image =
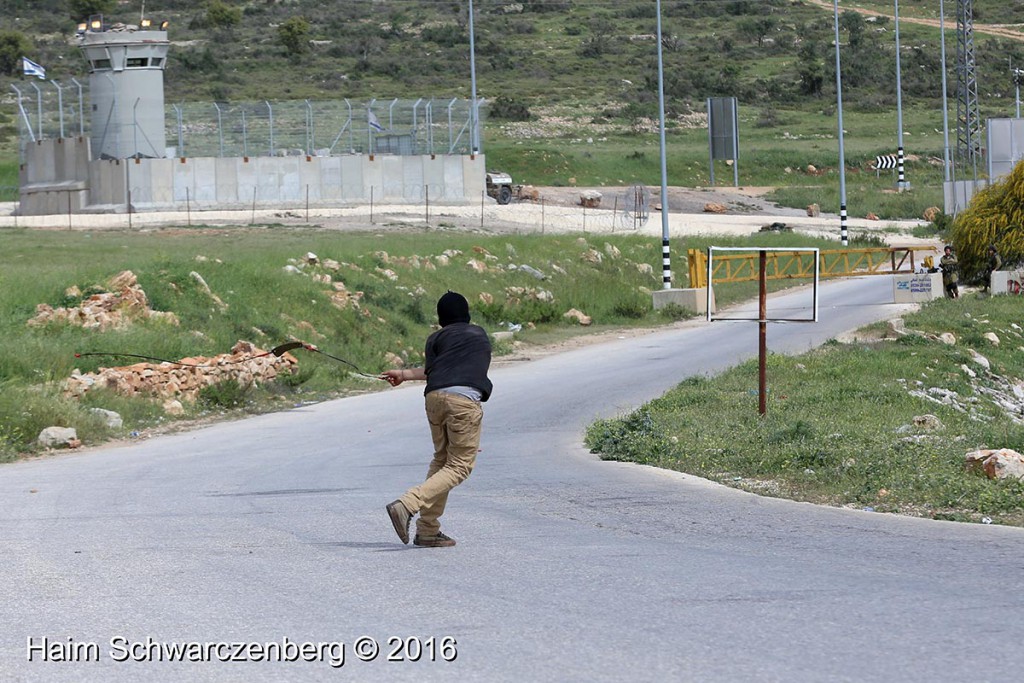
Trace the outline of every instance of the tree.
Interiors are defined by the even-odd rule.
[[[210,0],[207,7],[206,18],[207,24],[212,27],[223,28],[229,28],[241,22],[242,17],[242,13],[241,9],[229,5],[219,0]]]
[[[1020,199],[1024,194],[1024,162],[1019,162],[1010,174],[974,195],[967,208],[956,216],[952,231],[952,240],[958,257],[960,269],[966,283],[976,279],[984,272],[987,247],[994,244],[1006,264],[1013,264],[1024,260],[1024,203]]]
[[[798,70],[800,81],[800,92],[806,95],[821,96],[825,79],[825,71],[824,64],[818,53],[818,43],[808,40],[801,47],[798,54]]]
[[[764,40],[768,34],[775,30],[777,23],[774,17],[766,16],[748,17],[742,19],[737,22],[737,28],[740,33],[748,38],[756,41],[759,48],[763,47]]]
[[[82,21],[93,15],[110,13],[114,8],[115,4],[115,0],[68,0],[68,8],[70,18],[77,22]]]
[[[16,75],[22,71],[22,58],[32,50],[32,45],[24,35],[16,31],[1,31],[0,36],[0,73],[8,75]]]
[[[288,54],[292,56],[296,56],[304,52],[308,46],[308,36],[310,28],[309,22],[304,17],[292,17],[281,24],[278,29],[278,38]]]

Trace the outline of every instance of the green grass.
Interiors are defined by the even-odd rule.
[[[0,202],[18,201],[19,196],[18,191],[19,182],[18,173],[18,163],[16,159],[4,160],[0,158]]]
[[[1024,339],[1014,322],[1019,320],[1019,302],[1010,297],[984,298],[969,293],[957,301],[939,300],[906,317],[907,327],[931,334],[951,331],[959,340],[954,347],[916,335],[894,341],[835,343],[797,357],[771,355],[768,364],[768,408],[765,417],[757,413],[757,362],[749,362],[713,378],[692,378],[628,416],[597,422],[588,429],[587,444],[605,459],[633,461],[678,470],[760,493],[818,503],[956,520],[979,521],[984,515],[998,523],[1024,525],[1024,481],[987,479],[964,471],[964,453],[980,448],[1024,448],[1024,430],[982,393],[976,393],[961,366],[970,364],[971,347],[991,360],[993,372],[1013,383],[1024,374],[1017,348]],[[910,395],[909,390],[955,390],[970,412],[963,412]],[[911,426],[915,415],[936,414],[944,427],[934,432]],[[997,348],[981,335],[991,330],[1003,340]],[[984,386],[999,386],[1000,380],[979,375]]]
[[[6,341],[0,353],[0,381],[6,388],[0,406],[0,450],[8,457],[31,449],[38,431],[49,424],[82,427],[86,443],[109,436],[75,402],[59,397],[59,383],[78,367],[83,373],[134,361],[113,356],[75,358],[75,352],[138,353],[168,359],[225,353],[241,338],[268,349],[291,338],[300,338],[349,361],[371,375],[387,368],[386,353],[396,353],[412,364],[422,363],[422,344],[433,324],[435,298],[449,288],[468,295],[475,320],[492,332],[517,322],[526,328],[517,336],[523,343],[582,331],[561,314],[577,307],[593,318],[595,328],[665,324],[686,315],[681,311],[653,312],[649,293],[660,286],[660,244],[634,236],[548,236],[492,236],[450,232],[344,233],[275,226],[261,229],[206,229],[130,232],[6,231],[0,259],[0,330]],[[123,269],[134,271],[154,310],[174,312],[181,325],[150,321],[101,332],[67,325],[26,326],[39,304],[74,305],[64,290],[98,288]],[[229,408],[249,412],[278,409],[289,399],[313,400],[374,387],[372,382],[351,376],[348,367],[315,354],[300,354],[300,377],[242,394],[217,388],[186,409],[188,419]],[[329,301],[329,286],[283,269],[309,251],[344,264],[333,279],[362,294],[362,311],[336,309]],[[157,404],[107,395],[88,396],[88,407],[108,407],[124,414],[126,431],[170,421]],[[736,240],[714,239],[719,245],[835,246],[834,242],[783,234]],[[687,239],[674,245],[677,282],[685,283],[685,249],[706,247],[710,240]],[[752,282],[723,286],[715,294],[721,306],[752,296]],[[228,307],[220,311],[189,274],[197,271]],[[531,265],[548,275],[543,282],[508,265]],[[580,258],[592,247],[605,257],[596,266]],[[435,258],[451,248],[462,252],[443,265]],[[488,264],[482,275],[467,266],[471,258]],[[552,294],[553,302],[532,297],[540,289]],[[606,244],[620,250],[618,258],[610,258]],[[484,303],[479,294],[491,295],[492,303]],[[638,264],[649,264],[650,272],[642,273]],[[525,296],[507,288],[526,288]]]

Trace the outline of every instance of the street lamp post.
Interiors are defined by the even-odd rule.
[[[896,84],[897,106],[898,145],[897,154],[898,178],[897,186],[898,190],[902,191],[909,188],[909,184],[905,179],[902,108],[901,65],[899,21],[899,0],[894,0],[895,35],[896,49]]]
[[[842,90],[841,69],[838,0],[834,0],[835,61],[837,100],[838,126],[839,160],[840,188],[840,217],[841,243],[844,247],[848,245],[847,205],[845,174],[845,161],[842,98]]]
[[[469,0],[468,24],[470,48],[471,88],[471,111],[470,115],[472,123],[471,137],[472,154],[479,154],[479,120],[477,102],[477,95],[475,61],[474,9],[472,0]]]
[[[661,172],[661,209],[662,231],[663,281],[663,289],[671,289],[672,280],[670,260],[668,209],[665,117],[664,76],[662,41],[661,0],[657,0],[656,4],[657,16],[657,31],[658,81],[659,109],[660,160]]]
[[[1016,106],[1015,113],[1015,118],[1021,118],[1020,99],[1020,87],[1022,82],[1024,82],[1024,70],[1020,69],[1014,69],[1013,78],[1015,86],[1015,102]]]

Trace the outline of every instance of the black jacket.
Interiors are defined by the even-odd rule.
[[[451,323],[430,335],[425,343],[425,364],[424,368],[427,378],[425,393],[452,386],[468,386],[478,389],[482,395],[481,401],[487,401],[493,388],[487,374],[491,358],[491,345],[488,335],[481,327],[468,323]]]

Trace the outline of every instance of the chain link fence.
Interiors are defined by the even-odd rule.
[[[301,155],[324,156],[349,154],[444,155],[467,155],[479,150],[479,121],[476,126],[475,145],[472,101],[460,99],[419,98],[415,100],[399,99],[354,102],[348,99],[323,101],[195,102],[168,104],[165,109],[165,130],[169,157],[243,157]],[[20,160],[24,160],[24,146],[41,139],[91,135],[91,122],[85,114],[89,106],[88,87],[74,79],[70,85],[52,81],[11,85],[16,94]],[[119,122],[121,136],[130,139],[137,124],[129,120]]]

